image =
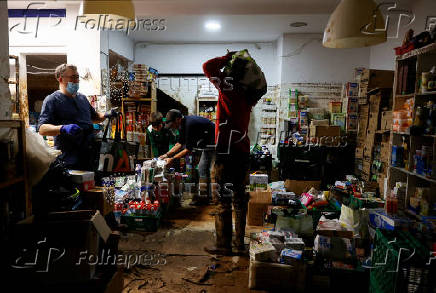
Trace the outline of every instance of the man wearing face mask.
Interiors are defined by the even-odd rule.
[[[84,95],[78,92],[79,86],[79,76],[76,66],[68,64],[62,64],[55,69],[55,76],[59,83],[59,89],[44,99],[42,108],[37,127],[40,134],[46,136],[55,136],[55,147],[63,152],[59,157],[65,164],[67,168],[83,170],[93,170],[96,154],[95,139],[93,131],[93,123],[99,123],[117,114],[113,109],[105,114],[96,112]]]

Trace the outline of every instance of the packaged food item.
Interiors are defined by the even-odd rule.
[[[284,264],[294,265],[296,262],[302,260],[303,251],[302,250],[284,249],[281,251],[280,258],[280,262]]]

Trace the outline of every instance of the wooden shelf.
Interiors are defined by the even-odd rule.
[[[411,93],[413,94],[403,94],[405,95],[401,94],[396,94],[395,97],[398,98],[404,98],[408,99],[406,98],[411,98],[415,97],[415,93]]]
[[[433,92],[420,93],[416,95],[418,96],[425,96],[432,95],[436,95],[436,91],[431,91]]]
[[[397,132],[393,131],[393,134],[402,135],[410,135],[410,133],[401,132]]]
[[[374,133],[381,134],[390,133],[390,130],[378,130]]]
[[[22,121],[20,120],[2,120],[4,121],[0,121],[0,128],[20,128],[22,125]]]
[[[411,171],[409,171],[403,168],[393,166],[389,166],[392,168],[398,170],[402,172],[410,175],[415,176],[422,179],[432,183],[435,183],[436,185],[436,179],[429,178],[423,175],[421,175]]]
[[[3,189],[11,186],[21,182],[24,182],[24,178],[23,176],[19,176],[21,177],[14,178],[10,180],[2,182],[0,182],[0,189]]]
[[[396,57],[396,60],[403,60],[428,53],[434,51],[436,52],[436,43],[433,43],[418,49],[416,49],[402,55]]]
[[[124,102],[150,102],[153,100],[150,98],[137,98],[139,99],[133,98],[126,98],[121,100]]]

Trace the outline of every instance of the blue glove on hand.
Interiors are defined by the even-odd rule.
[[[67,125],[62,125],[61,130],[60,128],[60,133],[62,134],[66,134],[74,136],[80,133],[83,130],[76,124],[69,124]]]

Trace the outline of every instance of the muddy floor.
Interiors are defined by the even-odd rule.
[[[213,211],[213,206],[192,207],[188,202],[182,202],[180,207],[174,209],[164,218],[158,231],[154,233],[123,233],[119,245],[120,251],[127,252],[141,253],[155,259],[160,258],[151,265],[141,263],[124,270],[124,292],[241,292],[252,292],[248,287],[248,254],[241,256],[220,257],[207,254],[203,248],[214,243],[214,218],[209,214]],[[246,234],[260,230],[260,227],[247,227]]]

